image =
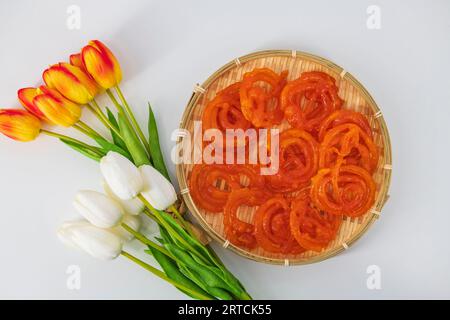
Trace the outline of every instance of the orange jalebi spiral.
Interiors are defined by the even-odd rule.
[[[251,122],[256,127],[269,127],[281,123],[283,117],[283,113],[280,109],[279,97],[282,90],[286,83],[287,71],[283,72],[279,75],[273,71],[267,68],[262,68],[260,69],[255,69],[251,72],[245,74],[241,85],[240,94],[241,108],[245,118]],[[267,84],[270,88],[266,88]]]
[[[251,249],[255,248],[257,244],[254,233],[255,227],[250,223],[243,221],[237,217],[237,210],[242,206],[254,207],[262,204],[268,197],[267,193],[259,189],[253,189],[245,188],[243,189],[237,189],[232,191],[229,196],[224,211],[224,218],[223,220],[225,233],[228,240],[235,245]]]
[[[204,130],[211,129],[211,128],[218,129],[224,132],[227,129],[241,129],[245,130],[251,126],[251,123],[243,116],[241,109],[240,96],[239,91],[241,86],[241,82],[233,84],[218,92],[214,99],[209,102],[203,111],[202,120],[202,126]]]
[[[318,138],[319,141],[323,141],[323,139],[328,130],[342,124],[351,123],[358,125],[369,137],[372,137],[372,131],[368,121],[366,117],[361,113],[355,111],[343,109],[334,112],[325,119],[321,124],[319,129]]]
[[[339,159],[343,159],[343,164],[350,164],[360,166],[362,167],[371,173],[373,173],[377,166],[379,154],[377,147],[371,137],[364,132],[359,126],[351,123],[345,123],[337,126],[327,131],[320,145],[319,154],[319,168],[328,168],[333,166],[337,163]]]
[[[280,134],[279,170],[277,174],[265,176],[268,189],[274,192],[290,192],[298,190],[309,184],[311,178],[316,174],[318,167],[318,150],[319,146],[314,137],[305,131],[298,129],[289,129]]]
[[[196,164],[192,170],[190,178],[190,193],[197,205],[203,209],[212,212],[221,212],[224,208],[231,190],[247,187],[258,188],[260,189],[264,187],[264,179],[259,173],[255,166],[247,165],[220,165]],[[218,185],[221,181],[222,185]]]
[[[214,99],[209,102],[205,108],[202,117],[202,126],[203,132],[210,129],[217,129],[222,133],[223,139],[220,141],[204,141],[203,147],[208,149],[208,146],[214,150],[211,154],[215,159],[222,159],[221,163],[226,163],[226,152],[233,154],[240,152],[247,152],[249,141],[247,137],[242,141],[232,136],[228,137],[229,131],[238,129],[244,131],[251,127],[251,123],[245,118],[241,111],[240,96],[239,92],[241,85],[241,81],[227,87],[219,92]]]
[[[312,133],[316,133],[321,122],[328,116],[336,110],[340,109],[343,101],[338,95],[338,88],[336,87],[334,78],[325,73],[316,71],[302,73],[298,79],[289,82],[282,91],[280,99],[282,109],[288,122],[294,127],[301,128]]]
[[[288,201],[282,196],[275,196],[262,204],[257,210],[254,217],[255,229],[255,235],[257,243],[264,249],[270,252],[290,254],[297,254],[305,251],[297,242],[291,233],[289,224],[290,218],[290,206]]]
[[[290,219],[290,228],[293,235],[299,244],[299,245],[308,250],[312,250],[318,252],[327,247],[330,242],[335,238],[342,221],[342,216],[334,215],[323,212],[311,206],[311,201],[309,196],[301,193],[298,197],[293,200],[291,204]]]
[[[376,186],[371,175],[364,169],[358,166],[352,165],[345,165],[341,166],[339,164],[332,168],[320,169],[318,173],[312,180],[312,185],[310,195],[315,206],[319,209],[331,214],[340,215],[345,215],[351,217],[357,217],[362,215],[368,211],[373,205],[376,191]]]

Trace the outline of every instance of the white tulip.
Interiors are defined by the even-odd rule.
[[[143,181],[138,169],[130,160],[116,152],[110,151],[101,159],[100,164],[101,172],[106,182],[114,194],[122,200],[126,200],[134,198],[140,193],[143,187]]]
[[[92,224],[100,228],[110,228],[119,224],[124,214],[122,209],[118,202],[99,192],[88,190],[81,190],[76,195],[73,204],[77,211]]]
[[[128,215],[128,214],[123,217],[122,223],[124,223],[134,230],[134,231],[139,232],[139,231],[141,224],[141,220],[140,216],[132,215]],[[134,237],[133,235],[126,230],[120,225],[117,226],[111,229],[112,232],[117,235],[125,242],[131,241]]]
[[[96,227],[85,221],[75,221],[71,222],[67,222],[59,228],[58,233],[59,238],[67,245],[78,248],[86,252],[96,258],[104,260],[110,260],[115,258],[122,252],[122,241],[118,236],[109,230]]]
[[[57,235],[61,242],[66,246],[73,249],[77,249],[80,250],[80,249],[74,242],[72,238],[72,234],[69,231],[72,226],[80,225],[79,226],[90,224],[89,223],[89,222],[85,220],[73,220],[75,221],[65,222],[59,227],[57,231]]]
[[[118,202],[127,214],[134,215],[138,215],[144,210],[145,206],[138,198],[134,198],[129,200],[123,200],[116,196],[104,179],[102,181],[103,188],[106,194],[111,198],[112,198]]]
[[[158,171],[150,165],[144,165],[139,168],[144,184],[144,189],[141,193],[148,202],[156,209],[161,210],[165,209],[174,203],[177,199],[176,191],[171,183]]]

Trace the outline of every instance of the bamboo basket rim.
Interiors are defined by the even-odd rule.
[[[195,204],[189,192],[183,192],[189,189],[187,178],[183,169],[184,164],[176,164],[176,174],[183,199],[188,209],[200,224],[202,228],[206,230],[208,234],[223,247],[229,249],[242,256],[248,259],[269,264],[290,266],[293,265],[304,265],[323,261],[329,258],[333,257],[346,250],[364,235],[378,218],[384,205],[389,198],[388,191],[390,186],[392,169],[392,155],[390,138],[387,126],[382,113],[375,101],[364,86],[352,75],[345,69],[338,65],[322,57],[306,52],[295,50],[261,50],[237,58],[229,62],[220,68],[211,75],[201,84],[196,84],[181,119],[180,124],[180,129],[185,129],[186,123],[189,119],[201,96],[212,82],[224,73],[248,61],[259,58],[275,56],[290,56],[294,58],[302,58],[324,66],[332,70],[356,87],[374,112],[380,128],[380,133],[383,138],[383,149],[385,162],[382,167],[385,171],[385,179],[377,195],[375,203],[370,212],[372,215],[362,228],[339,246],[335,248],[306,259],[290,259],[270,258],[252,253],[247,252],[246,250],[234,245],[217,233],[205,220]]]

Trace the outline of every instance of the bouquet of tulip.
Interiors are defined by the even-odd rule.
[[[93,191],[81,191],[75,196],[74,206],[84,219],[65,223],[58,230],[59,237],[65,244],[82,250],[97,258],[104,259],[113,259],[121,255],[136,263],[160,278],[165,280],[194,299],[252,299],[242,285],[224,265],[215,253],[203,240],[200,230],[184,218],[178,207],[177,195],[169,177],[160,148],[157,127],[153,112],[149,104],[148,139],[144,134],[119,86],[122,76],[119,64],[112,52],[101,41],[93,40],[79,52],[70,56],[70,63],[57,63],[43,72],[44,85],[37,88],[23,88],[18,91],[18,98],[25,109],[0,109],[0,132],[13,139],[20,141],[32,141],[40,134],[52,136],[84,155],[99,162],[104,181],[105,194]],[[145,245],[146,253],[154,257],[161,268],[157,268],[124,251],[123,244],[135,237]],[[82,105],[86,106],[110,132],[111,138],[103,136],[80,119]],[[96,144],[88,144],[72,137],[42,128],[43,123],[74,128],[90,138]],[[157,223],[161,235],[152,240],[139,231],[141,214]],[[116,110],[102,109],[94,98],[104,92],[109,96]]]

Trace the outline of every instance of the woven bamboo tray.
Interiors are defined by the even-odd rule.
[[[318,262],[334,256],[347,249],[360,238],[379,217],[383,206],[387,200],[392,168],[391,155],[391,146],[388,130],[382,113],[373,99],[367,91],[354,77],[341,67],[323,58],[307,53],[292,50],[268,50],[252,53],[235,59],[216,71],[201,85],[197,84],[194,88],[194,92],[183,115],[179,128],[188,130],[193,135],[193,122],[201,119],[203,110],[208,102],[221,90],[229,85],[242,79],[243,74],[256,68],[267,67],[279,73],[284,70],[289,70],[288,80],[296,79],[302,72],[316,70],[326,72],[335,78],[339,89],[339,96],[345,100],[343,108],[359,111],[366,115],[374,133],[374,140],[380,151],[380,157],[378,167],[373,176],[377,186],[376,200],[372,209],[359,218],[344,218],[338,235],[325,249],[320,252],[307,251],[301,254],[287,256],[268,252],[260,248],[252,250],[246,250],[233,245],[225,238],[222,214],[209,213],[197,207],[189,193],[188,180],[193,164],[178,164],[176,170],[182,196],[188,208],[211,237],[220,243],[223,247],[228,248],[245,257],[256,261],[281,265],[294,265]],[[245,221],[250,222],[255,210],[240,209],[239,216]]]

